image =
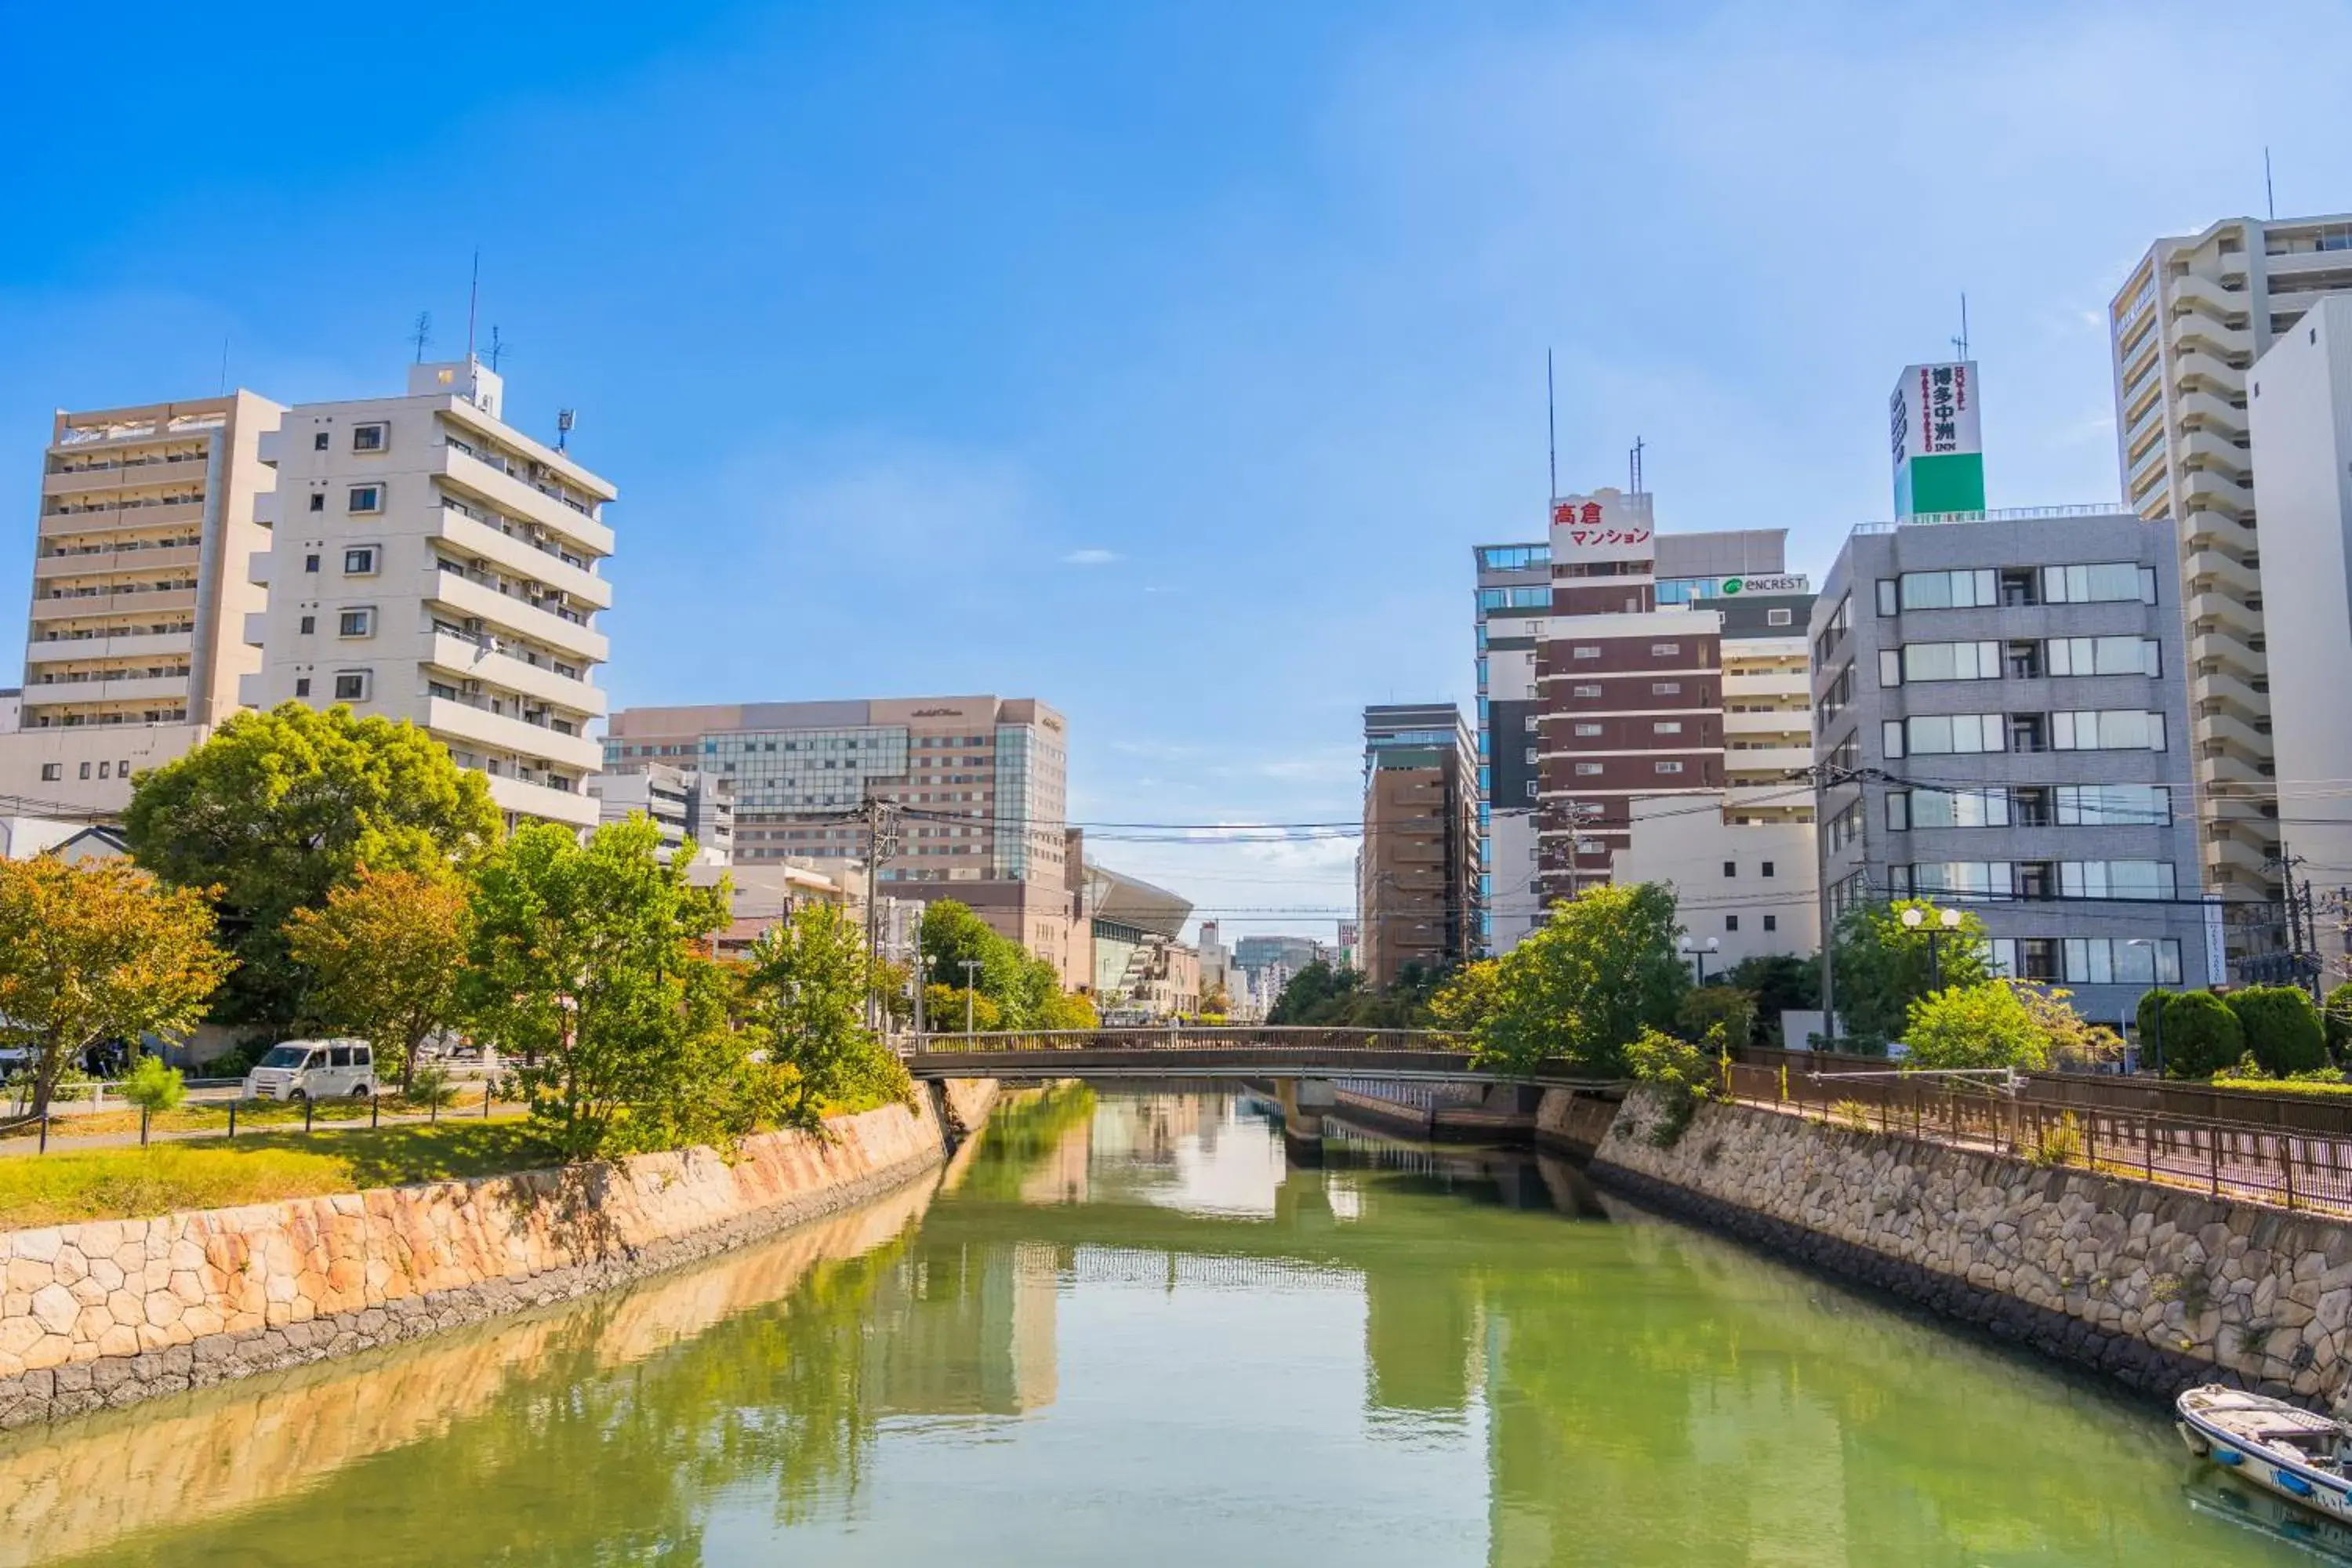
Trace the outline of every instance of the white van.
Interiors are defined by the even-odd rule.
[[[291,1041],[276,1046],[247,1073],[242,1089],[245,1098],[294,1101],[343,1098],[366,1099],[377,1092],[370,1044],[362,1039],[341,1038],[311,1041]]]

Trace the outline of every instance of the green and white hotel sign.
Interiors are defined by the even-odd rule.
[[[1986,510],[1977,366],[1973,361],[1906,366],[1890,399],[1890,447],[1894,464],[1895,514],[1898,520],[1927,514],[1970,513]]]

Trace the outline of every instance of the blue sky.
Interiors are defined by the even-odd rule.
[[[1944,7],[1306,4],[506,5],[109,7],[105,18],[0,2],[0,605],[26,602],[39,452],[50,410],[208,394],[221,374],[289,402],[396,388],[410,321],[429,309],[444,354],[462,347],[468,256],[481,247],[483,317],[509,340],[509,416],[544,436],[559,405],[581,410],[575,450],[621,486],[610,685],[616,704],[976,691],[1041,695],[1071,717],[1073,816],[1118,822],[1343,821],[1357,816],[1359,709],[1368,701],[1472,698],[1468,546],[1539,534],[1544,495],[1543,352],[1558,353],[1562,488],[1619,482],[1638,434],[1665,527],[1788,527],[1792,567],[1820,573],[1852,524],[1888,513],[1883,404],[1902,363],[1943,353],[1968,291],[1994,505],[2109,500],[2116,491],[2103,307],[2149,238],[2263,207],[2263,147],[2273,147],[2282,215],[2349,208],[2351,13],[2293,2],[2266,8],[2261,40],[2233,40],[2209,4]],[[1230,912],[1346,904],[1349,844],[1247,848],[1103,843],[1100,858]],[[2261,49],[2260,75],[2200,76],[2200,54]],[[1250,917],[1231,928],[1329,931],[1328,921]]]

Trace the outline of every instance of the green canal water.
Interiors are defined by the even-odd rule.
[[[2264,1510],[2187,1458],[2158,1411],[1597,1195],[1569,1163],[1519,1154],[1422,1151],[1368,1138],[1336,1141],[1320,1170],[1286,1165],[1279,1132],[1249,1100],[1223,1094],[1114,1096],[1072,1088],[1013,1102],[950,1170],[852,1213],[614,1296],[401,1349],[0,1439],[0,1563],[291,1564],[541,1563],[1225,1564],[2245,1564],[2313,1562],[2294,1517]]]

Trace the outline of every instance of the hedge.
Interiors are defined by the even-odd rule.
[[[2244,1031],[2238,1018],[2223,999],[2210,993],[2199,991],[2168,994],[2162,1016],[2162,1052],[2164,1074],[2169,1078],[2207,1079],[2234,1067],[2245,1052]]]

